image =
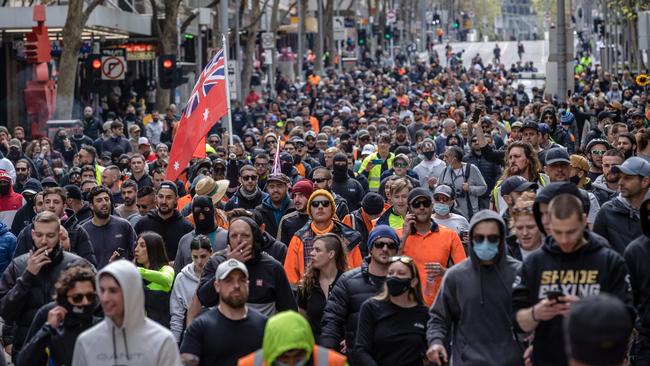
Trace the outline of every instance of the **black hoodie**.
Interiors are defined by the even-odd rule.
[[[647,198],[641,206],[640,211],[642,234],[629,244],[624,253],[625,261],[628,267],[630,274],[630,278],[633,294],[634,304],[638,314],[636,321],[636,328],[639,333],[646,338],[650,338],[650,266],[648,266],[648,258],[650,258],[650,220],[648,220],[650,199],[650,195],[646,195]]]
[[[427,339],[429,344],[448,344],[450,340],[452,344],[449,354],[454,365],[476,365],[480,364],[521,365],[523,350],[514,337],[514,327],[511,317],[511,292],[513,281],[522,263],[506,255],[505,239],[499,242],[499,250],[494,263],[489,265],[481,264],[473,249],[469,252],[470,260],[464,260],[447,271],[435,302],[429,311],[430,316],[427,328]],[[502,239],[505,235],[505,223],[497,213],[483,209],[472,217],[469,237],[477,224],[490,220],[498,222]]]
[[[146,231],[152,231],[157,233],[163,237],[165,244],[168,258],[175,258],[180,239],[187,233],[193,230],[192,224],[187,220],[176,210],[170,218],[166,219],[161,218],[158,213],[158,209],[151,211],[137,222],[134,228],[137,236]]]
[[[513,313],[515,317],[519,310],[528,309],[546,297],[546,292],[552,290],[561,291],[565,294],[581,297],[596,295],[602,292],[611,294],[619,298],[629,309],[631,314],[634,314],[631,291],[628,279],[628,273],[623,258],[616,252],[608,248],[605,240],[585,229],[584,236],[587,243],[572,253],[564,253],[551,236],[546,237],[542,248],[530,254],[523,263],[520,274],[516,277],[513,293]],[[535,331],[532,360],[534,365],[551,365],[556,366],[567,365],[562,325],[563,316],[557,316],[549,321],[540,321]]]

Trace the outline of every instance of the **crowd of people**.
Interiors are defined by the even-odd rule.
[[[391,67],[359,66],[344,74],[331,70],[304,85],[278,84],[277,95],[250,93],[244,103],[233,102],[231,133],[219,123],[206,138],[206,158],[194,158],[176,181],[166,180],[169,152],[180,118],[173,104],[163,114],[134,105],[102,114],[88,107],[73,128],[57,130],[53,138],[26,135],[23,127],[0,127],[0,308],[3,348],[14,365],[448,365],[650,365],[650,266],[650,135],[647,90],[630,81],[631,75],[615,76],[594,65],[583,66],[572,95],[567,100],[514,83],[513,67],[474,60],[472,66],[445,66],[434,56],[431,61]]]

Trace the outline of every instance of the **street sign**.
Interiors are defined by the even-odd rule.
[[[386,19],[387,23],[392,23],[396,21],[396,12],[391,10],[386,13]]]
[[[261,35],[262,45],[263,49],[271,49],[275,48],[275,37],[274,33],[270,32],[266,32]]]
[[[102,63],[101,68],[102,76],[102,80],[120,80],[124,79],[127,67],[124,57],[112,56],[102,57]]]
[[[335,40],[340,41],[341,41],[345,39],[345,18],[341,16],[336,16],[334,17],[333,18],[333,36]]]
[[[475,14],[473,10],[470,10],[468,13],[469,18],[474,18],[475,16]]]

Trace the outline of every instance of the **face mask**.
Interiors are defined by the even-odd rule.
[[[210,198],[203,196],[198,196],[194,198],[193,207],[193,216],[195,223],[195,232],[198,234],[207,234],[212,232],[216,229],[215,218],[214,220],[215,211],[213,206],[211,205]],[[199,218],[201,213],[203,215],[203,219]],[[210,209],[207,211],[204,209],[206,208]]]
[[[435,152],[436,151],[426,151],[428,152],[423,152],[424,157],[425,155],[426,160],[432,160],[434,156]]]
[[[386,285],[388,290],[388,293],[392,296],[398,296],[406,292],[410,287],[411,279],[407,278],[391,277],[387,277],[386,281]]]
[[[579,184],[581,178],[580,177],[576,175],[577,176],[574,176],[570,177],[570,182],[576,184],[576,185]]]
[[[498,243],[492,243],[488,241],[482,242],[473,242],[473,249],[478,258],[483,261],[489,261],[495,258],[498,253]]]
[[[69,303],[66,298],[59,304],[66,309],[67,313],[64,320],[64,324],[68,326],[72,326],[82,324],[86,324],[91,321],[92,321],[93,315],[97,307],[97,303],[93,303],[82,306],[75,306]]]
[[[434,203],[434,212],[439,215],[441,216],[445,216],[449,214],[450,210],[450,209],[449,205],[442,203]]]
[[[348,178],[347,166],[334,164],[333,167],[332,175],[333,175],[332,179],[335,181],[340,182],[340,181],[344,181]]]
[[[8,195],[10,191],[10,186],[7,184],[2,184],[4,185],[0,185],[0,195]]]

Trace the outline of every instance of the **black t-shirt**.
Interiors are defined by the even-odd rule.
[[[317,282],[315,287],[311,291],[308,297],[306,297],[300,292],[298,292],[297,299],[298,307],[305,310],[307,317],[312,329],[312,331],[317,342],[321,333],[321,321],[327,300],[324,293]],[[340,271],[337,276],[330,286],[328,290],[330,293],[342,273]]]
[[[420,305],[410,308],[403,308],[388,301],[381,301],[371,298],[362,304],[359,320],[359,327],[357,331],[355,358],[356,363],[369,366],[380,365],[421,366],[427,349],[426,332],[426,326],[429,318],[427,306]]]
[[[256,310],[249,308],[246,319],[232,320],[226,317],[217,309],[205,312],[193,321],[187,329],[180,348],[180,352],[195,355],[200,359],[199,365],[212,366],[236,366],[238,359],[261,348],[264,330],[267,318]]]

